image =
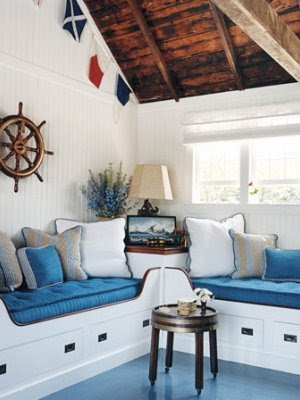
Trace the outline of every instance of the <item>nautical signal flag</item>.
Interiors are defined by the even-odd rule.
[[[119,73],[117,78],[116,93],[116,99],[114,105],[114,122],[117,123],[119,119],[121,110],[121,107],[126,105],[129,100],[130,93],[132,92],[131,90],[123,79]]]
[[[89,69],[89,79],[98,89],[100,85],[104,74],[106,70],[109,63],[109,60],[105,54],[97,43],[94,37],[92,38],[91,55]]]
[[[79,42],[83,30],[87,21],[76,0],[67,0],[66,3],[66,8],[64,20],[63,25],[63,29],[64,29],[70,32],[74,39]]]
[[[116,92],[117,98],[124,107],[129,100],[129,96],[132,91],[131,90],[125,82],[120,74],[118,74],[117,89],[117,94]]]

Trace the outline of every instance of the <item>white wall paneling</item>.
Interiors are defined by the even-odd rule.
[[[131,173],[136,162],[167,164],[169,169],[175,200],[159,203],[163,212],[175,215],[181,220],[187,215],[207,216],[217,219],[238,211],[245,211],[248,231],[275,232],[280,236],[280,245],[291,247],[300,247],[299,221],[300,206],[270,206],[191,205],[192,165],[191,149],[183,144],[183,122],[187,123],[210,118],[217,120],[231,114],[244,116],[245,110],[250,109],[252,117],[259,116],[260,110],[279,110],[283,116],[299,108],[300,96],[299,84],[293,84],[183,99],[178,104],[172,101],[136,106],[132,101],[124,107],[118,126],[112,121],[116,67],[112,62],[99,91],[92,86],[87,77],[92,29],[87,24],[80,43],[76,43],[61,26],[64,12],[65,2],[61,0],[44,1],[40,8],[34,6],[33,0],[0,0],[1,11],[0,16],[0,116],[16,113],[19,100],[24,102],[24,113],[38,124],[44,118],[48,123],[42,128],[47,147],[55,152],[54,157],[46,156],[40,171],[46,182],[41,183],[33,176],[20,182],[19,194],[13,194],[13,180],[0,173],[0,230],[14,236],[24,224],[43,229],[56,217],[68,217],[89,220],[91,216],[79,191],[79,186],[86,181],[89,167],[96,171],[104,168],[110,160],[116,163],[123,159],[125,170]],[[103,39],[99,36],[99,42],[103,44]]]
[[[160,202],[160,208],[164,214],[177,215],[181,221],[187,215],[219,219],[236,212],[241,212],[245,213],[248,232],[275,233],[279,234],[279,245],[283,247],[300,248],[300,206],[232,205],[218,205],[192,204],[192,155],[191,146],[183,146],[183,135],[186,124],[219,121],[226,119],[227,129],[233,114],[237,118],[245,119],[250,118],[246,111],[248,107],[252,118],[261,116],[262,111],[271,115],[281,114],[282,119],[287,118],[286,129],[288,129],[288,119],[291,114],[299,114],[300,98],[300,88],[299,83],[285,85],[232,92],[182,99],[177,103],[170,101],[141,105],[139,107],[139,163],[162,163],[168,166],[175,201],[169,202]]]
[[[80,43],[76,43],[67,31],[61,28],[64,13],[65,1],[59,0],[44,1],[40,9],[30,0],[0,0],[0,91],[1,95],[0,108],[0,117],[16,113],[19,100],[24,103],[23,113],[38,124],[44,119],[48,122],[42,129],[47,149],[54,151],[55,156],[46,156],[39,171],[44,178],[44,183],[40,183],[35,176],[20,181],[18,194],[13,193],[13,180],[0,173],[0,230],[14,236],[24,226],[30,226],[42,229],[51,229],[50,221],[58,217],[63,217],[90,220],[92,217],[79,190],[80,185],[86,182],[89,168],[96,172],[105,168],[111,160],[117,166],[122,159],[125,171],[131,173],[137,161],[138,146],[137,125],[137,105],[131,101],[123,108],[119,122],[116,126],[113,121],[113,109],[116,67],[111,63],[99,91],[90,83],[87,76],[90,50],[91,28],[87,23]]]

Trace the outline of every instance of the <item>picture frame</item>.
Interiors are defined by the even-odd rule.
[[[141,245],[141,246],[149,244],[149,240],[157,239],[165,246],[176,246],[176,235],[173,233],[176,228],[176,216],[151,216],[127,215],[126,240],[126,244],[131,245]]]

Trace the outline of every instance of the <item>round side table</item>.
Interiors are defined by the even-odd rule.
[[[180,315],[177,311],[177,305],[172,304],[155,307],[152,311],[152,317],[151,322],[152,326],[151,349],[150,354],[149,377],[152,386],[154,385],[157,375],[157,368],[159,341],[159,336],[160,330],[167,331],[167,344],[165,364],[165,370],[167,373],[172,366],[173,358],[173,347],[174,333],[195,333],[195,387],[199,395],[203,387],[203,332],[209,332],[210,354],[210,362],[211,372],[215,378],[218,371],[217,348],[217,338],[216,334],[217,324],[217,312],[212,308],[207,307],[204,313],[198,305],[196,311],[187,316]],[[162,307],[167,308],[169,312],[162,310]]]

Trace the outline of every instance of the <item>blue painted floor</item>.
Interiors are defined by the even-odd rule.
[[[155,386],[151,387],[147,377],[148,371],[149,354],[110,371],[106,372],[46,397],[42,400],[187,400],[191,399],[208,400],[300,400],[300,376],[289,374],[244,365],[230,362],[219,361],[219,374],[215,380],[209,372],[209,360],[205,359],[204,389],[199,397],[194,388],[194,356],[186,353],[174,352],[173,366],[167,375],[164,371],[164,353],[162,349],[159,354],[158,375]]]

